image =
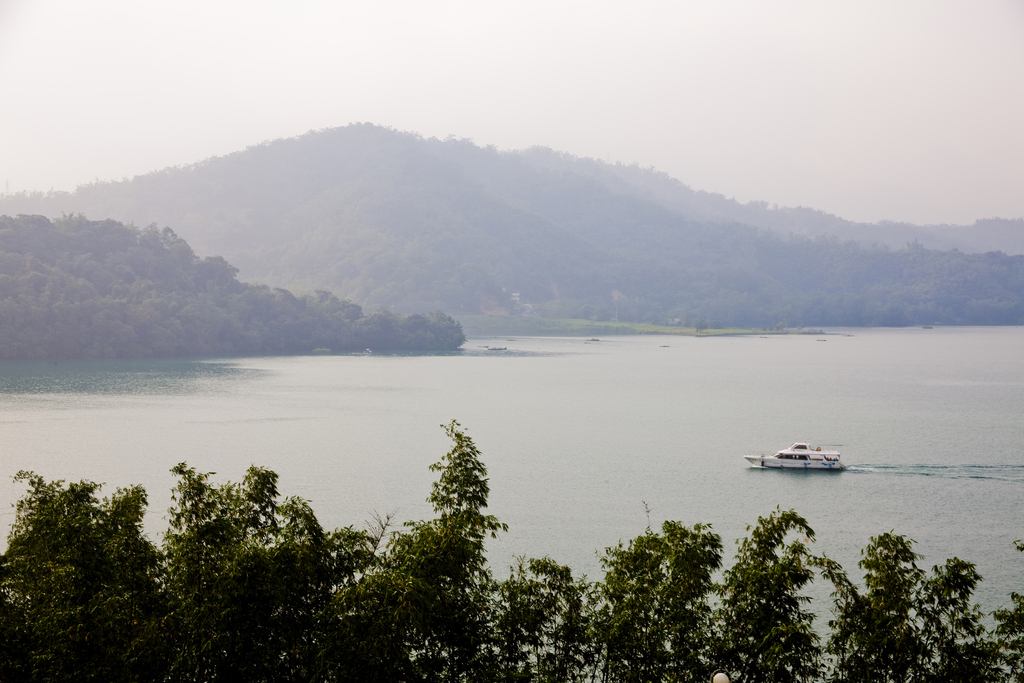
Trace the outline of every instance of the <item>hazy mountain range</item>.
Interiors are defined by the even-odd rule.
[[[809,208],[771,208],[765,203],[740,203],[716,194],[694,191],[660,171],[572,157],[543,147],[508,153],[456,139],[428,139],[363,123],[256,145],[240,152],[115,182],[95,182],[71,192],[25,193],[0,197],[0,214],[70,214],[170,227],[204,255],[220,255],[239,268],[244,279],[307,291],[326,289],[370,308],[386,307],[401,313],[439,309],[455,313],[537,313],[576,317],[688,321],[712,319],[738,325],[809,324],[1011,323],[1023,321],[1024,220],[987,219],[966,227],[855,223]]]

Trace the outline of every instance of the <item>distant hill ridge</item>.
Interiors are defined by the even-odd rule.
[[[256,145],[240,152],[117,182],[99,182],[79,187],[74,193],[22,194],[0,198],[0,213],[71,214],[171,227],[201,253],[225,256],[246,279],[305,291],[328,289],[363,306],[405,312],[440,309],[451,313],[503,315],[530,313],[601,319],[696,322],[715,321],[735,325],[817,324],[1004,323],[1021,320],[1021,256],[968,253],[970,240],[958,242],[959,252],[932,251],[927,246],[947,247],[969,231],[986,252],[999,240],[1008,245],[1024,234],[1024,221],[993,219],[971,227],[856,224],[813,209],[773,209],[758,203],[741,204],[718,195],[695,191],[657,171],[578,158],[541,148],[506,153],[459,139],[436,140],[364,123]],[[899,248],[916,240],[917,244],[896,250],[869,246],[883,241]]]
[[[946,250],[955,248],[968,253],[1002,251],[1008,254],[1024,254],[1024,218],[980,218],[970,225],[936,224],[920,225],[894,221],[867,223],[850,221],[818,209],[803,207],[773,207],[766,201],[739,202],[717,193],[693,190],[675,178],[653,168],[643,168],[638,165],[611,164],[597,160],[581,158],[540,147],[514,153],[537,167],[563,170],[592,177],[612,190],[650,200],[695,220],[710,221],[734,221],[785,235],[795,233],[809,236],[830,235],[845,240],[855,240],[868,245],[876,243],[898,248],[915,241],[928,248]]]
[[[501,174],[494,171],[510,162],[520,162],[528,168],[587,178],[617,194],[627,195],[657,203],[692,220],[737,222],[782,234],[796,233],[810,236],[829,235],[870,245],[876,243],[898,248],[909,242],[918,241],[927,248],[947,250],[955,248],[968,253],[1002,251],[1008,254],[1024,254],[1024,218],[982,218],[969,225],[943,224],[920,225],[894,221],[871,223],[850,221],[818,209],[803,207],[772,207],[765,201],[739,202],[718,193],[694,190],[673,177],[656,169],[579,157],[540,146],[523,150],[499,151],[492,147],[479,147],[469,141],[450,138],[446,140],[424,139],[412,134],[370,126],[395,136],[411,138],[437,156],[454,161],[479,181],[493,180],[487,188],[502,195],[501,187],[493,182]],[[193,169],[244,154],[252,149],[286,142],[277,139],[224,157],[214,157],[189,166],[168,168],[124,181],[102,181],[82,186],[75,192],[24,192],[0,197],[0,213],[34,213],[53,216],[74,211],[99,214],[80,207],[111,211],[131,210],[119,198],[124,194],[113,188],[152,176],[160,176],[172,171]],[[355,124],[344,128],[309,133],[315,135],[365,127],[369,124]]]

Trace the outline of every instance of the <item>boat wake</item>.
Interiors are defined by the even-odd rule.
[[[922,476],[955,479],[988,479],[1024,483],[1024,465],[973,465],[969,464],[951,465],[898,465],[876,464],[847,465],[844,471],[854,473],[871,473],[901,476]]]

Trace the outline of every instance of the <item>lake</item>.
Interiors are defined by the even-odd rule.
[[[804,514],[819,536],[814,549],[840,561],[855,580],[860,551],[872,535],[891,530],[913,537],[927,569],[953,555],[975,562],[985,579],[976,597],[986,610],[1008,603],[1008,592],[1023,589],[1024,566],[1011,541],[1024,537],[1024,328],[836,329],[825,335],[718,337],[498,338],[469,340],[462,352],[445,355],[355,355],[118,361],[0,362],[0,522],[7,534],[22,487],[11,480],[17,470],[33,470],[49,479],[104,481],[104,490],[142,483],[150,494],[149,533],[159,538],[174,481],[168,470],[179,461],[216,474],[215,481],[240,480],[250,463],[278,471],[281,493],[309,499],[324,526],[363,525],[373,512],[396,512],[400,520],[428,518],[431,465],[449,449],[440,424],[457,418],[482,451],[491,482],[491,512],[510,525],[510,531],[489,544],[489,558],[499,578],[516,555],[549,556],[595,579],[601,575],[597,552],[667,519],[710,523],[725,540],[727,565],[746,526],[779,507]],[[838,449],[849,469],[840,473],[763,471],[749,468],[743,453],[772,452],[799,440]],[[820,611],[828,588],[819,584],[813,591]]]

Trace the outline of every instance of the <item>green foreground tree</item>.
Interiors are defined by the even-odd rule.
[[[120,490],[101,501],[97,496],[100,486],[89,481],[64,485],[62,481],[48,482],[34,473],[20,472],[14,480],[28,484],[28,493],[17,503],[16,516],[0,566],[2,606],[0,681],[147,681],[161,678],[165,670],[167,644],[158,629],[166,611],[161,596],[163,569],[159,552],[144,536],[141,527],[147,496],[140,486]]]
[[[999,645],[988,636],[982,622],[984,615],[970,599],[981,578],[973,564],[954,558],[934,567],[930,576],[917,566],[918,554],[913,551],[913,540],[890,532],[872,538],[859,564],[865,572],[866,592],[860,592],[836,563],[824,563],[824,573],[834,586],[834,620],[830,622],[831,634],[827,649],[834,661],[830,680],[853,683],[919,681],[952,682],[999,679],[1004,672],[999,666]]]
[[[181,464],[171,471],[178,476],[165,546],[169,614],[165,625],[177,645],[170,663],[171,681],[203,681],[226,680],[265,681],[311,680],[320,671],[320,648],[333,627],[330,608],[335,593],[353,583],[369,552],[367,535],[349,527],[325,533],[306,501],[292,497],[278,503],[277,474],[252,466],[241,484],[210,485],[208,475]]]
[[[821,674],[822,666],[818,645],[819,638],[813,628],[814,615],[806,608],[811,599],[800,592],[813,578],[817,559],[806,546],[816,536],[805,519],[793,511],[777,510],[767,517],[760,517],[750,536],[741,542],[734,565],[725,572],[724,581],[720,587],[721,604],[716,615],[719,657],[729,671],[731,680],[740,683],[784,683],[814,680]]]
[[[496,680],[505,682],[534,681],[540,683],[573,682],[593,680],[599,659],[594,630],[597,617],[595,609],[597,603],[596,586],[584,578],[574,579],[570,568],[545,557],[540,559],[519,558],[508,579],[497,586],[497,613],[495,617]]]
[[[604,680],[637,683],[649,681],[706,681],[712,668],[712,609],[708,600],[715,590],[712,574],[721,567],[722,546],[720,537],[703,524],[688,528],[676,522],[666,521],[659,535],[650,529],[627,544],[608,548],[602,561],[606,576],[601,587],[602,606],[597,636],[604,649]]]
[[[1010,679],[1016,683],[1024,683],[1024,595],[1014,592],[1010,594],[1012,607],[997,609],[994,615],[997,625],[996,632],[999,638],[1003,662],[1009,672]],[[1014,545],[1019,552],[1024,552],[1024,541],[1017,540]]]

